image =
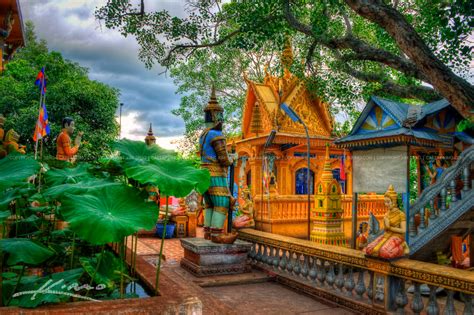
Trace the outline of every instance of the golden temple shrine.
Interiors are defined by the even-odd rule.
[[[293,61],[293,53],[290,45],[286,45],[281,60],[283,71],[283,76],[274,76],[267,72],[262,83],[255,82],[244,76],[247,86],[246,98],[243,108],[242,133],[239,138],[234,139],[236,150],[239,156],[234,179],[239,188],[239,194],[248,187],[253,199],[255,225],[256,229],[278,234],[308,239],[308,233],[313,227],[307,223],[316,219],[313,212],[311,219],[308,215],[308,188],[310,193],[311,210],[315,205],[315,183],[319,182],[324,170],[327,143],[330,153],[328,161],[329,168],[340,187],[342,194],[340,202],[343,213],[343,230],[347,239],[351,238],[351,196],[352,178],[349,151],[334,146],[333,127],[333,119],[329,111],[329,106],[318,97],[310,94],[304,82],[290,72],[290,67]],[[383,197],[376,195],[359,195],[359,206],[366,215],[358,218],[366,222],[371,211],[380,219],[386,210],[383,204]],[[291,120],[279,107],[283,102],[298,115],[308,128],[310,148],[310,173],[309,188],[307,178],[307,139],[302,125]],[[267,143],[269,135],[272,143]]]

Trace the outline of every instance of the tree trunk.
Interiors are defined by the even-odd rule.
[[[474,86],[455,74],[444,64],[437,58],[414,29],[398,11],[392,7],[385,4],[380,0],[345,0],[346,3],[358,14],[368,20],[379,25],[386,30],[395,41],[401,50],[415,63],[417,68],[422,72],[428,81],[436,89],[466,118],[472,117],[474,105]]]

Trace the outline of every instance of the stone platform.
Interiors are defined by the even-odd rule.
[[[200,277],[214,275],[235,274],[249,272],[251,268],[247,261],[247,256],[253,244],[248,242],[237,240],[232,244],[217,244],[202,238],[192,238],[190,239],[181,239],[181,245],[184,250],[184,256],[180,261],[181,266],[196,276]]]

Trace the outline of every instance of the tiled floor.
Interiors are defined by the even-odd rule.
[[[353,314],[345,310],[327,305],[305,295],[294,292],[279,284],[267,281],[268,276],[258,271],[254,271],[248,274],[199,278],[195,277],[180,267],[179,262],[183,255],[183,250],[179,239],[174,238],[165,240],[163,247],[164,260],[162,266],[175,280],[185,283],[189,286],[203,287],[206,293],[235,310],[237,314],[252,314],[256,315],[275,314],[323,314],[340,315]],[[144,257],[150,264],[156,265],[162,241],[157,237],[142,237],[138,239],[137,254]],[[203,230],[198,228],[197,237],[203,237]]]

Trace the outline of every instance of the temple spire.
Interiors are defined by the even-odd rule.
[[[322,182],[329,182],[333,179],[333,175],[330,161],[329,148],[329,144],[326,144],[326,147],[325,160],[322,174],[321,179]]]
[[[146,137],[145,138],[145,142],[147,145],[156,144],[156,138],[153,133],[152,127],[152,123],[150,123],[149,129]]]

